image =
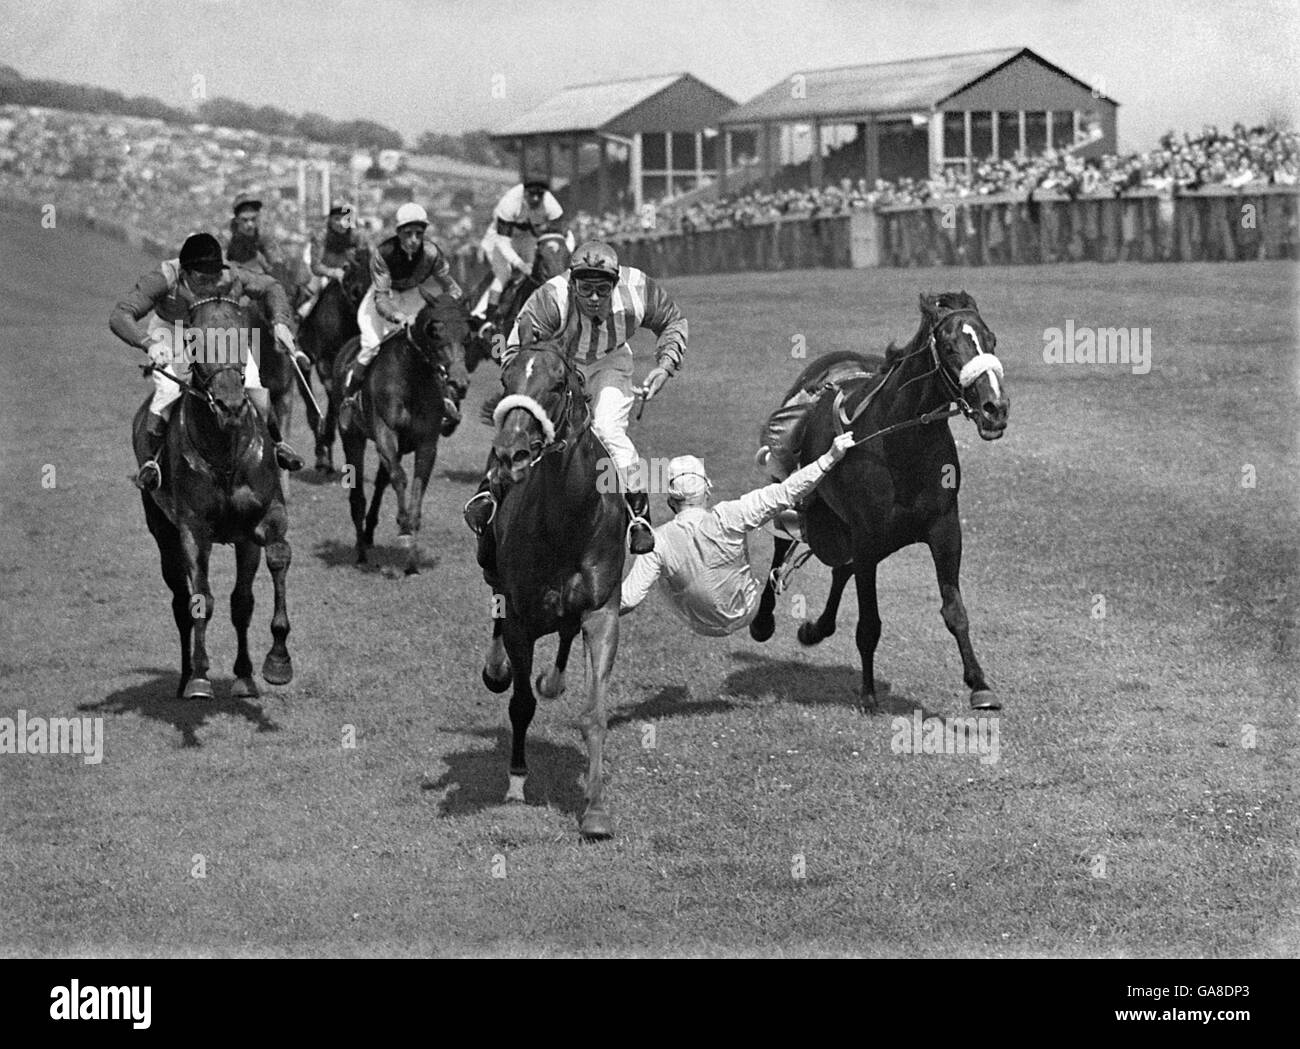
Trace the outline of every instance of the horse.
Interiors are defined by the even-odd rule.
[[[247,632],[254,606],[252,586],[263,552],[273,580],[275,601],[271,627],[273,643],[263,663],[262,676],[270,684],[281,685],[291,681],[294,668],[285,642],[290,631],[286,599],[291,550],[287,537],[288,520],[274,448],[264,424],[245,395],[241,362],[194,361],[190,378],[174,410],[161,463],[164,483],[155,491],[141,493],[147,525],[157,544],[164,579],[172,594],[172,609],[181,644],[181,675],[176,697],[209,699],[213,697],[205,632],[214,607],[207,571],[213,543],[234,544],[237,580],[229,603],[238,641],[232,695],[243,700],[259,696],[248,648]],[[209,297],[193,303],[188,328],[249,331],[257,326],[253,310],[228,297]],[[134,416],[133,437],[137,456],[142,462],[149,403],[147,399]]]
[[[811,409],[799,446],[799,460],[806,465],[827,449],[837,433],[851,430],[859,443],[817,488],[802,514],[807,543],[819,560],[832,567],[832,586],[822,615],[799,626],[798,641],[809,647],[834,633],[840,598],[849,579],[855,578],[859,605],[856,641],[862,664],[861,710],[875,712],[874,655],[881,631],[876,589],[876,565],[901,548],[921,541],[929,547],[937,574],[944,622],[958,644],[972,709],[1000,709],[1000,702],[988,683],[969,641],[968,619],[959,586],[962,541],[958,502],[960,471],[954,438],[945,420],[959,411],[974,422],[983,441],[998,440],[1006,431],[1010,404],[995,349],[997,339],[981,317],[973,297],[963,292],[920,296],[921,324],[910,342],[900,348],[891,343],[885,355],[883,374],[847,381],[834,396],[824,394]],[[770,575],[750,631],[755,641],[766,641],[774,631],[775,577],[794,541],[778,537]],[[816,386],[826,358],[812,362],[786,396]]]
[[[321,291],[312,311],[299,324],[298,341],[301,349],[312,359],[315,371],[326,393],[326,407],[323,415],[318,415],[310,404],[306,405],[309,421],[315,433],[315,469],[328,476],[334,473],[333,446],[338,424],[338,406],[333,394],[334,368],[335,359],[341,347],[359,334],[357,311],[370,283],[369,250],[362,248],[348,259],[342,281],[330,280]]]
[[[523,305],[538,287],[567,270],[571,255],[565,235],[553,232],[542,234],[538,239],[531,273],[511,282],[503,291],[500,301],[490,317],[476,329],[466,354],[466,369],[472,373],[482,360],[500,358],[500,351],[493,353],[493,335],[498,336],[503,347],[504,340],[511,330]],[[472,303],[478,303],[493,278],[490,273],[479,281],[467,299]]]
[[[468,389],[469,379],[464,362],[464,347],[470,328],[465,302],[443,295],[422,307],[413,324],[388,334],[366,373],[358,408],[341,432],[345,457],[352,474],[349,495],[350,511],[356,534],[357,564],[365,564],[373,539],[384,489],[391,483],[398,498],[399,544],[407,549],[405,575],[419,573],[418,541],[423,497],[436,459],[438,438],[452,433],[457,420],[447,415],[443,400],[450,398],[458,403]],[[359,349],[359,339],[351,339],[336,356],[331,393],[331,412],[337,412],[335,401],[345,387],[345,377]],[[364,493],[364,466],[367,440],[374,440],[381,460],[376,474],[373,497],[367,514]],[[415,452],[414,475],[409,486],[401,464],[402,456]]]
[[[500,693],[513,683],[509,712],[513,732],[507,801],[524,801],[526,734],[537,707],[531,675],[535,642],[544,635],[558,632],[559,644],[554,666],[536,679],[536,693],[549,700],[564,693],[564,674],[573,640],[581,629],[589,673],[588,700],[579,720],[589,756],[580,833],[589,840],[612,837],[612,822],[603,799],[603,748],[607,730],[607,694],[618,643],[618,618],[627,520],[623,496],[598,482],[608,453],[591,429],[592,416],[581,371],[569,360],[563,340],[536,342],[528,340],[501,373],[506,393],[496,408],[492,468],[506,486],[491,526],[495,545],[495,577],[488,580],[504,599],[503,615],[494,617],[492,639],[482,673],[486,687]]]

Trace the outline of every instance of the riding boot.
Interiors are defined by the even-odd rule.
[[[625,497],[632,519],[628,532],[629,549],[634,554],[647,554],[654,550],[655,542],[650,523],[648,492],[640,491],[627,491]]]
[[[147,421],[144,436],[145,449],[144,450],[145,460],[139,468],[135,483],[142,491],[153,491],[161,485],[161,469],[158,461],[165,445],[167,420],[150,411]]]
[[[263,421],[274,444],[276,460],[280,467],[291,472],[301,470],[306,463],[283,438],[276,418],[270,408],[268,391],[263,390],[249,390],[250,400]]]

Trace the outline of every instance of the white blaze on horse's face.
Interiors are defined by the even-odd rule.
[[[959,382],[963,388],[968,387],[982,375],[987,374],[994,398],[1000,397],[1000,388],[998,377],[1002,370],[1000,361],[991,354],[987,354],[983,349],[976,331],[970,323],[964,322],[961,329],[970,339],[976,350],[976,356],[963,367]]]
[[[531,380],[536,361],[535,357],[528,359],[526,364],[524,378],[526,383]]]

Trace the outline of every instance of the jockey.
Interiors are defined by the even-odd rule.
[[[398,208],[395,220],[396,234],[380,242],[371,253],[372,283],[361,302],[357,316],[360,333],[360,351],[348,374],[344,392],[344,401],[352,407],[363,385],[366,369],[375,356],[384,337],[398,328],[412,324],[423,305],[435,297],[426,287],[432,282],[454,298],[460,299],[464,293],[451,275],[449,261],[435,242],[425,240],[424,234],[429,222],[425,208],[409,201]]]
[[[712,486],[700,459],[686,454],[669,461],[667,472],[667,492],[674,519],[655,529],[656,541],[654,552],[636,558],[621,587],[620,615],[636,609],[658,579],[674,611],[697,635],[726,636],[748,625],[757,610],[764,585],[752,572],[749,561],[748,534],[793,508],[808,495],[855,443],[852,433],[838,435],[827,452],[780,483],[771,484],[710,508],[708,494]]]
[[[498,306],[504,289],[515,274],[526,276],[531,272],[538,237],[547,232],[562,232],[563,209],[550,191],[549,178],[539,174],[530,174],[523,182],[514,186],[503,195],[493,212],[492,223],[479,245],[487,256],[493,272],[493,280],[488,291],[487,303],[476,303],[475,316],[486,317]]]
[[[155,489],[162,479],[157,459],[164,446],[167,422],[182,388],[161,373],[164,369],[184,382],[190,371],[184,347],[173,347],[175,322],[185,323],[196,299],[218,296],[237,299],[245,295],[262,305],[274,321],[275,339],[301,360],[307,360],[295,346],[290,324],[291,314],[285,293],[279,284],[267,276],[224,265],[219,241],[208,233],[196,233],[187,238],[177,258],[168,260],[139,278],[132,292],[115,307],[110,318],[110,328],[120,339],[147,352],[154,365],[154,390],[146,430],[147,456],[137,475],[137,484],[144,490]],[[304,462],[282,438],[269,402],[269,393],[261,386],[257,357],[250,353],[245,363],[244,385],[248,398],[262,418],[275,444],[276,457],[281,467],[291,471],[301,469]],[[152,312],[144,332],[137,323]]]
[[[233,216],[228,229],[223,234],[223,247],[226,259],[246,270],[269,275],[273,267],[281,267],[284,262],[282,252],[274,239],[259,229],[260,214],[263,207],[262,201],[252,194],[244,193],[236,197],[233,206]]]
[[[312,277],[308,285],[308,297],[298,310],[300,317],[306,318],[329,280],[342,281],[344,269],[365,246],[364,238],[353,226],[353,207],[345,201],[335,201],[330,209],[325,225],[312,239],[310,245],[309,266]]]
[[[682,366],[688,341],[688,321],[662,288],[640,269],[621,267],[611,246],[593,240],[580,246],[573,256],[568,274],[560,274],[539,287],[523,306],[503,352],[502,370],[519,349],[521,328],[528,326],[538,342],[574,332],[568,351],[583,374],[592,404],[592,429],[607,449],[620,476],[632,518],[628,539],[633,553],[647,553],[654,549],[654,536],[650,527],[648,494],[643,490],[638,454],[626,431],[635,391],[649,401]],[[640,326],[657,335],[657,363],[636,391],[632,386],[633,356],[627,341]],[[495,514],[497,499],[485,479],[478,493],[465,505],[465,522],[482,537],[491,533],[487,526]]]

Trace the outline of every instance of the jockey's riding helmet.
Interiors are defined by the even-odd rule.
[[[534,171],[530,171],[525,176],[523,180],[524,191],[545,192],[550,190],[550,179],[546,174]]]
[[[619,277],[619,264],[616,252],[608,244],[598,241],[588,241],[580,245],[574,253],[570,263],[570,275],[573,280],[584,278],[606,278],[616,282]]]
[[[242,211],[251,209],[259,212],[263,206],[263,202],[259,199],[257,195],[250,192],[240,193],[235,199],[233,206],[233,213],[237,215]]]
[[[423,227],[427,227],[429,222],[426,210],[420,205],[409,201],[398,208],[395,219],[395,226],[399,231],[402,227],[413,224],[417,224]]]
[[[181,269],[208,274],[219,274],[223,267],[223,261],[221,245],[215,237],[207,233],[194,233],[186,239],[180,251],[179,260]]]
[[[684,455],[670,459],[667,469],[667,495],[675,499],[691,499],[706,495],[712,486],[701,460],[695,456]]]
[[[337,200],[333,202],[328,214],[330,217],[339,216],[350,216],[353,212],[353,208],[351,204],[345,201]]]

